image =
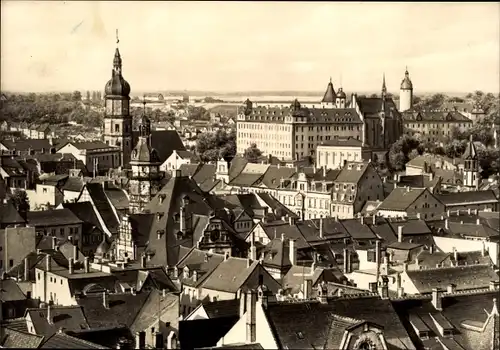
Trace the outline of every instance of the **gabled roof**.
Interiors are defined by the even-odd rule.
[[[415,202],[424,192],[428,192],[430,194],[426,189],[418,188],[395,188],[385,199],[378,208],[378,210],[396,210],[401,211],[405,210]]]
[[[45,349],[109,349],[109,348],[84,340],[71,336],[62,332],[57,332],[59,333],[55,333],[46,340],[45,339],[44,344],[38,348]]]
[[[97,183],[87,183],[85,186],[94,204],[96,209],[100,215],[104,222],[107,227],[112,233],[117,231],[119,224],[118,219],[106,194],[103,184]]]
[[[364,147],[362,141],[357,139],[353,137],[341,137],[337,138],[333,138],[333,139],[322,142],[320,146],[344,147]]]
[[[163,296],[161,291],[155,290],[149,294],[138,313],[133,322],[130,326],[130,330],[135,334],[140,331],[148,329],[152,325],[161,317],[163,319],[165,314],[169,313],[172,315],[169,321],[164,321],[171,322],[178,318],[177,314],[179,309],[179,296],[173,293],[169,293]]]
[[[37,334],[49,337],[55,333],[61,328],[65,328],[67,330],[75,330],[88,329],[90,328],[81,307],[77,306],[71,306],[59,307],[51,306],[51,319],[50,324],[47,318],[48,316],[48,312],[47,308],[29,309],[26,310],[26,316],[29,316],[32,322],[34,329]]]
[[[164,162],[171,155],[174,150],[179,151],[184,151],[186,150],[179,135],[176,130],[161,130],[157,131],[151,131],[151,147],[157,151],[158,157],[161,162]],[[165,142],[166,139],[169,142]]]
[[[193,247],[179,262],[177,265],[178,270],[178,278],[185,284],[193,286],[199,286],[208,278],[217,267],[220,264],[224,261],[224,256],[220,254],[210,253],[197,249]],[[197,281],[194,281],[192,277],[186,279],[183,275],[183,269],[187,266],[191,273],[195,270],[198,274]]]
[[[51,145],[48,139],[26,139],[24,140],[18,140],[14,141],[10,140],[2,140],[1,142],[4,146],[10,150],[22,151],[26,151],[30,150],[39,151],[43,149],[49,151],[52,146]]]
[[[1,287],[0,292],[0,299],[2,302],[17,301],[25,300],[26,298],[22,291],[19,287],[16,281],[11,279],[5,279],[0,282]]]
[[[56,226],[63,225],[69,225],[80,224],[83,222],[69,209],[63,208],[65,209],[59,209],[40,211],[29,211],[27,214],[28,223],[33,226],[38,227]]]
[[[18,224],[22,224],[27,223],[21,216],[15,207],[12,201],[8,200],[9,201],[0,202],[0,226],[14,225]]]
[[[370,162],[347,162],[342,168],[340,172],[337,176],[334,181],[336,183],[347,183],[358,184],[369,167],[373,167]]]
[[[211,319],[201,319],[185,321],[179,321],[179,341],[184,349],[199,349],[217,345],[217,342],[229,332],[237,322],[239,319],[239,316],[234,316]],[[192,335],[196,333],[196,337]]]
[[[448,193],[438,194],[434,195],[438,200],[446,206],[453,205],[458,205],[466,203],[483,202],[487,202],[498,203],[498,200],[495,195],[494,191],[490,190],[483,191],[468,191],[464,192]]]
[[[4,338],[0,340],[0,346],[7,348],[39,348],[45,338],[41,335],[37,335],[13,329],[8,326],[2,325],[3,329],[3,334]],[[27,322],[23,319],[24,323]]]
[[[356,100],[362,113],[368,116],[380,113],[382,111],[382,107],[383,101],[381,97],[357,97]],[[394,114],[399,114],[396,106],[392,98],[387,98],[386,96],[385,103],[385,107],[387,111],[392,109]]]
[[[86,224],[91,225],[96,227],[104,233],[104,229],[99,221],[91,202],[78,202],[76,203],[62,203],[63,207],[70,210]]]
[[[231,293],[236,293],[246,281],[250,275],[259,264],[259,261],[255,261],[248,267],[248,263],[247,259],[230,257],[218,265],[210,276],[206,279],[202,285],[202,288]]]

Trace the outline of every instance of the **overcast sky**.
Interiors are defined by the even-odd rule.
[[[397,92],[407,64],[416,92],[466,92],[478,89],[499,92],[500,3],[401,3],[251,2],[125,2],[70,1],[65,2],[1,0],[1,86],[2,90],[33,91],[102,89],[111,75],[112,62],[116,44],[115,29],[119,28],[120,48],[123,61],[123,73],[134,91],[152,91],[170,89],[209,90],[213,91],[284,90],[318,91],[325,88],[330,75],[336,88],[342,83],[346,91],[379,91],[384,71],[389,91]]]

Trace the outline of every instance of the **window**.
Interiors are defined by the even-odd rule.
[[[43,188],[43,192],[42,190],[43,193],[47,193],[47,188]]]
[[[63,236],[64,236],[65,231],[64,228],[60,228],[60,235]]]
[[[56,229],[51,229],[51,236],[55,236],[56,234]]]
[[[9,267],[13,267],[14,263],[13,259],[10,259],[9,262]]]
[[[120,130],[119,125],[119,124],[115,124],[115,132],[119,132],[119,128]]]

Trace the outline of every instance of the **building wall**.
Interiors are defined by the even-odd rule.
[[[17,265],[30,253],[36,251],[36,235],[34,227],[8,227],[0,231],[0,271],[5,271]]]
[[[242,154],[254,142],[264,155],[271,154],[281,159],[293,159],[294,142],[293,137],[293,127],[294,126],[282,123],[265,123],[245,121],[237,121],[237,153]]]
[[[444,210],[442,211],[452,210],[450,211],[465,210],[469,210],[467,209],[482,211],[498,211],[499,209],[499,203],[485,202],[484,203],[478,204],[472,204],[466,203],[459,205],[446,205]]]
[[[452,135],[453,128],[458,128],[462,132],[472,126],[472,121],[459,121],[461,122],[441,121],[433,122],[427,121],[405,120],[404,123],[405,133],[410,136],[417,134],[420,134],[419,138],[423,141],[428,142],[446,142]]]
[[[64,190],[63,192],[63,196],[64,202],[75,202],[79,197],[81,192],[79,191],[72,191]]]
[[[399,107],[399,111],[402,112],[406,111],[412,108],[413,92],[411,89],[401,89],[399,98],[400,100]]]
[[[386,210],[384,210],[380,209],[382,210],[377,210],[377,215],[379,215],[385,218],[404,218],[408,216],[407,212],[405,211]]]
[[[169,172],[174,171],[180,169],[181,165],[184,164],[191,164],[191,160],[189,158],[187,159],[182,158],[178,155],[176,151],[174,150],[171,156],[160,166],[160,170],[163,171],[167,171]]]
[[[51,207],[55,207],[62,203],[64,197],[62,193],[56,186],[52,185],[37,184],[35,190],[26,190],[27,195],[29,199],[30,204],[34,210],[39,210],[45,208]]]
[[[78,242],[78,247],[81,248],[82,243],[80,238],[82,234],[82,224],[57,225],[51,225],[35,226],[36,232],[38,234],[56,237],[60,240],[67,240],[69,236],[73,237],[73,240]]]
[[[55,305],[70,306],[77,305],[75,298],[71,294],[67,278],[61,277],[51,272],[36,268],[35,280],[33,293],[35,298],[39,298],[41,302],[49,303],[52,299]],[[45,259],[41,261],[45,264]]]
[[[371,153],[369,150],[364,149],[361,147],[346,147],[334,146],[318,145],[317,149],[316,158],[316,167],[325,167],[328,169],[341,169],[345,161],[356,161],[356,162],[370,159]]]

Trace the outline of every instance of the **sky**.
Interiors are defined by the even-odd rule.
[[[1,89],[13,91],[64,91],[102,89],[110,77],[118,29],[124,77],[135,91],[193,90],[218,91],[323,91],[331,77],[335,87],[342,86],[345,91],[379,91],[384,72],[389,92],[397,93],[407,65],[417,94],[427,92],[467,92],[475,90],[498,92],[500,83],[500,3],[384,3],[350,2],[346,3],[310,2],[161,2],[35,1],[1,0]]]

